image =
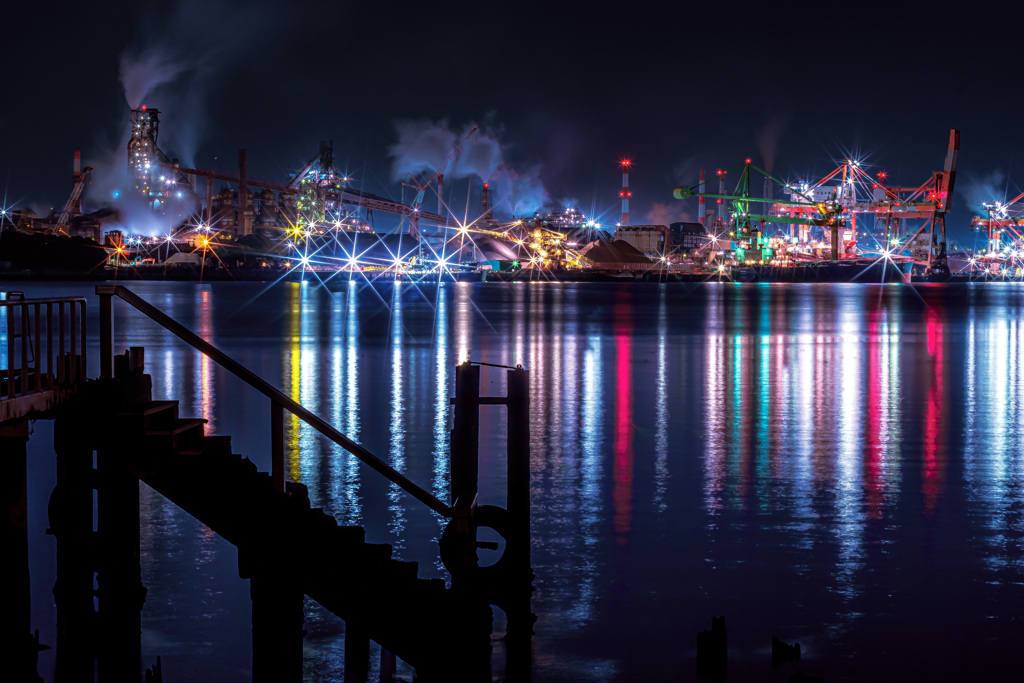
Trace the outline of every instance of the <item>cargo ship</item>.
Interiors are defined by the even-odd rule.
[[[847,259],[849,260],[808,262],[785,265],[773,265],[765,264],[728,266],[721,273],[736,282],[810,282],[837,283],[852,282],[868,284],[873,283],[906,283],[911,281],[911,274],[914,264],[914,260],[866,259]]]

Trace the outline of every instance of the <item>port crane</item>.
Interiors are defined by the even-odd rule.
[[[76,207],[81,196],[89,175],[94,168],[85,166],[82,171],[73,187],[71,194],[63,210],[54,226],[47,233],[54,234],[64,232],[64,226],[68,224],[72,210]]]
[[[950,208],[954,190],[960,139],[960,131],[951,128],[943,170],[934,172],[928,180],[917,186],[888,185],[885,172],[873,179],[856,160],[846,160],[816,184],[801,188],[804,193],[813,192],[835,178],[840,179],[840,185],[833,190],[853,229],[853,240],[856,241],[857,215],[872,215],[877,223],[884,224],[885,250],[908,249],[916,263],[925,267],[926,272],[941,275],[947,274],[945,218]],[[913,233],[904,227],[910,221],[922,221]],[[787,213],[786,207],[773,207],[777,213]],[[858,194],[858,186],[865,191]]]
[[[995,256],[1000,253],[1002,246],[1002,236],[1008,232],[1013,241],[1019,242],[1024,241],[1024,206],[1017,205],[1024,197],[1023,192],[1005,203],[996,201],[983,204],[987,215],[973,217],[971,223],[972,230],[987,232],[987,255]]]
[[[680,187],[675,189],[673,194],[678,200],[693,197],[730,201],[733,217],[730,236],[738,245],[736,252],[738,261],[766,262],[772,259],[773,253],[763,235],[762,226],[767,223],[812,225],[830,229],[832,234],[832,260],[839,260],[839,232],[845,225],[841,206],[834,196],[824,201],[815,202],[799,191],[795,193],[801,199],[775,200],[751,196],[750,170],[757,171],[770,180],[785,187],[784,183],[765,171],[753,165],[748,157],[744,163],[718,175],[723,177],[739,171],[739,178],[733,194],[701,192],[702,184],[691,187]],[[773,204],[799,208],[801,213],[788,216],[752,213],[750,209],[750,203]]]

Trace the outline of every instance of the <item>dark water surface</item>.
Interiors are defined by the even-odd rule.
[[[446,498],[453,365],[466,358],[507,365],[521,363],[531,371],[534,606],[534,681],[696,680],[694,636],[717,614],[728,617],[731,680],[786,681],[792,668],[771,669],[771,635],[803,645],[802,670],[831,681],[978,680],[1016,668],[1024,630],[1024,325],[1024,287],[1012,284],[925,287],[856,285],[456,284],[442,287],[358,286],[330,291],[314,285],[139,283],[131,288],[251,368],[440,497]],[[251,645],[248,582],[238,578],[236,549],[143,486],[144,659],[161,656],[167,681],[248,681]],[[445,576],[436,555],[442,520],[303,424],[287,422],[288,476],[309,486],[311,500],[345,524],[366,525],[368,541],[392,543],[399,558],[420,561],[421,576]],[[122,304],[116,306],[116,347],[144,346],[156,398],[180,398],[182,415],[205,417],[213,433],[232,435],[234,450],[269,466],[269,406],[264,398]],[[45,506],[54,473],[49,423],[37,422],[30,446],[33,627],[53,644],[53,538],[45,535]],[[306,681],[342,680],[344,624],[307,600]],[[482,409],[481,502],[503,505],[505,428],[501,409]],[[92,291],[92,285],[25,285],[28,297]],[[504,394],[504,373],[483,369],[483,394]],[[52,681],[53,654],[41,656],[41,672]]]

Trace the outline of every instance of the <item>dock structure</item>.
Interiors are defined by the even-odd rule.
[[[2,385],[0,444],[13,455],[16,485],[1,500],[13,523],[4,528],[4,551],[14,557],[25,602],[3,617],[5,635],[22,643],[24,680],[33,680],[38,638],[30,634],[28,595],[28,539],[25,515],[27,419],[53,419],[58,481],[49,503],[50,530],[57,540],[57,680],[159,681],[159,669],[144,672],[141,642],[141,615],[146,595],[140,571],[139,481],[144,482],[238,548],[240,577],[250,579],[254,681],[299,681],[302,673],[303,595],[308,596],[346,621],[345,681],[366,681],[371,640],[381,645],[383,677],[392,672],[396,655],[414,668],[420,681],[490,681],[492,604],[508,613],[507,672],[514,681],[528,679],[532,578],[529,559],[529,414],[528,371],[510,368],[508,397],[479,397],[479,365],[457,366],[456,427],[453,431],[451,504],[445,504],[257,376],[123,287],[100,286],[100,378],[85,378],[85,300],[4,300],[9,358],[24,355],[21,363],[8,362]],[[362,526],[341,526],[321,509],[311,507],[306,486],[285,480],[283,414],[287,409],[450,521],[441,540],[440,555],[452,574],[451,588],[441,579],[420,579],[416,563],[393,559],[390,545],[367,543]],[[113,355],[113,298],[123,299],[269,397],[272,471],[262,472],[247,458],[232,452],[230,436],[205,434],[205,420],[180,417],[177,401],[154,401],[141,347]],[[507,405],[509,421],[509,510],[476,504],[477,436],[471,413],[486,404]],[[505,552],[495,566],[478,567],[476,527],[493,526],[506,540]],[[36,333],[11,338],[12,320]],[[60,311],[58,326],[46,314],[52,305]],[[76,311],[65,330],[64,309]],[[40,338],[46,339],[47,355],[41,353]],[[77,341],[64,344],[69,329]]]

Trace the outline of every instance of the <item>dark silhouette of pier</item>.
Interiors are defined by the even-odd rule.
[[[4,637],[22,680],[39,680],[35,664],[39,644],[29,622],[28,534],[25,521],[27,420],[53,419],[58,481],[48,504],[49,530],[56,538],[57,674],[58,681],[162,681],[160,666],[144,671],[140,619],[146,595],[140,572],[139,481],[144,482],[238,548],[239,576],[251,581],[253,681],[298,681],[302,674],[303,595],[310,597],[345,621],[345,680],[366,681],[371,639],[382,647],[382,679],[392,674],[396,655],[413,667],[419,681],[491,681],[491,604],[502,608],[508,616],[506,676],[510,680],[529,680],[532,573],[530,566],[529,373],[520,367],[507,369],[508,396],[480,397],[480,366],[467,362],[456,367],[455,418],[451,438],[450,504],[444,503],[240,364],[122,286],[99,286],[100,377],[85,377],[85,298],[32,300],[15,297],[1,302],[7,330],[7,366],[0,385],[0,440],[8,472],[1,502],[9,520],[3,531],[3,549],[15,570],[19,603],[3,617]],[[452,581],[419,578],[417,564],[393,559],[391,545],[367,543],[362,526],[339,526],[333,517],[311,506],[305,485],[284,480],[284,411],[292,413],[449,521],[438,550]],[[114,298],[125,301],[268,397],[272,469],[261,473],[250,459],[233,452],[230,436],[205,434],[205,420],[179,416],[178,401],[154,401],[142,347],[113,355]],[[479,409],[483,405],[506,405],[508,416],[508,508],[477,504]],[[492,527],[505,539],[505,550],[496,564],[480,568],[476,550],[492,545],[476,541],[478,525]]]

